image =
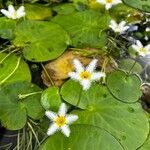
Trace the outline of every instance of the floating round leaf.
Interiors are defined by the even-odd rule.
[[[55,11],[59,14],[69,14],[73,12],[74,10],[75,12],[75,6],[71,3],[63,3],[65,4],[61,4],[53,7],[54,12]]]
[[[89,47],[100,48],[106,45],[107,40],[105,31],[104,33],[103,31],[106,29],[108,29],[108,24],[109,26],[110,19],[109,15],[105,15],[98,13],[100,12],[89,10],[85,10],[87,11],[78,12],[74,12],[70,14],[66,15],[58,15],[52,19],[52,21],[59,24],[60,25],[67,31],[71,38],[73,43],[72,42],[73,46],[78,47]]]
[[[0,89],[0,118],[2,125],[11,130],[16,130],[20,129],[25,125],[27,120],[27,116],[28,116],[34,119],[39,119],[44,116],[43,115],[44,111],[40,103],[40,97],[41,89],[38,87],[30,83],[26,82],[15,82],[15,83],[5,86]]]
[[[13,54],[0,53],[0,85],[5,84],[7,84],[18,81],[31,81],[31,76],[30,71],[27,64],[20,58],[16,56]]]
[[[134,8],[139,9],[146,12],[150,12],[150,0],[136,0],[136,3],[135,0],[123,0],[123,2],[129,6]]]
[[[107,85],[111,93],[119,100],[125,102],[134,102],[139,101],[137,100],[141,97],[141,93],[140,88],[141,82],[140,78],[136,75],[135,74],[129,75],[128,75],[124,72],[120,71],[116,71],[112,73],[108,76],[107,81]]]
[[[61,55],[65,50],[70,42],[70,40],[67,33],[58,25],[50,22],[38,21],[24,21],[17,26],[15,32],[15,39],[13,40],[13,44],[18,47],[23,47],[23,54],[25,58],[31,61],[36,62],[48,61],[49,60],[54,59]]]
[[[79,118],[75,123],[76,124],[86,124],[96,126],[104,129],[113,135],[123,146],[125,150],[134,150],[141,146],[144,143],[147,138],[149,131],[149,124],[148,119],[141,106],[139,103],[135,103],[131,104],[121,102],[116,100],[111,94],[108,90],[107,87],[98,85],[99,84],[94,84],[88,91],[81,96],[80,100],[82,103],[82,105],[85,104],[86,108],[85,110],[75,110],[71,113],[76,114],[77,114]],[[72,94],[71,90],[77,91],[76,86],[73,87],[68,89]],[[65,101],[66,100],[70,103],[68,99],[65,99],[68,97],[63,97]],[[77,95],[72,95],[72,99],[74,99],[73,97]],[[80,102],[79,105],[80,107]]]
[[[50,7],[43,6],[39,4],[25,4],[26,11],[26,15],[27,19],[32,20],[43,20],[48,19],[52,17],[52,11]]]
[[[47,149],[56,150],[95,150],[101,150],[99,149],[106,150],[110,150],[111,147],[111,150],[123,150],[122,146],[119,143],[113,136],[104,130],[101,129],[93,126],[85,125],[73,125],[71,128],[71,134],[69,138],[63,137],[65,136],[60,133],[58,133],[50,137],[41,145],[40,150],[49,150]]]
[[[61,103],[61,99],[59,93],[59,88],[55,87],[50,87],[48,88],[44,91],[43,91],[41,99],[41,103],[44,108],[46,109],[50,109],[56,111],[57,111]]]
[[[12,39],[13,37],[13,30],[14,30],[16,25],[16,21],[14,21],[14,20],[3,17],[1,17],[0,20],[0,37],[6,39]]]
[[[119,68],[124,70],[125,71],[129,72],[130,70],[132,71],[130,72],[141,74],[139,73],[143,72],[141,71],[143,70],[141,65],[137,62],[136,63],[135,62],[135,60],[131,59],[122,59],[119,64]],[[133,68],[131,67],[133,66],[133,65],[135,66]],[[134,63],[136,64],[134,65]],[[131,68],[133,69],[132,70],[131,69]]]

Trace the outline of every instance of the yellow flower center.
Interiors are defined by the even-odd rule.
[[[13,15],[14,18],[17,18],[17,12],[14,12]]]
[[[56,125],[60,127],[66,124],[66,118],[63,116],[58,116],[55,121],[55,123],[58,124]]]
[[[87,71],[84,71],[80,73],[81,80],[82,79],[87,79],[91,78],[91,73]]]
[[[112,3],[114,1],[112,0],[105,0],[107,4],[108,3]]]
[[[144,53],[147,53],[147,50],[143,47],[139,49],[141,50],[140,51]]]

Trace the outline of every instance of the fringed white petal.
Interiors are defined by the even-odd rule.
[[[97,0],[97,2],[102,4],[106,4],[106,1],[104,0]]]
[[[149,43],[146,47],[145,45],[145,49],[148,51],[150,51],[150,45]]]
[[[71,136],[70,135],[70,131],[71,133],[69,126],[67,125],[65,125],[61,127],[61,132],[67,137]]]
[[[92,76],[91,80],[97,81],[98,80],[102,77],[106,77],[106,74],[102,72],[96,72],[92,74]]]
[[[8,8],[9,13],[12,15],[16,12],[16,11],[13,5],[9,5]]]
[[[71,124],[72,123],[78,119],[78,116],[76,115],[67,115],[66,118],[67,124]]]
[[[60,116],[65,116],[67,112],[67,107],[65,103],[62,103],[59,109],[58,114]]]
[[[79,74],[75,72],[69,72],[68,75],[71,79],[75,80],[79,80],[80,78],[79,79]]]
[[[54,134],[59,128],[59,127],[54,124],[51,124],[47,131],[47,135],[49,135],[49,136]]]
[[[120,29],[124,28],[124,27],[126,23],[125,21],[121,21],[119,24],[119,28],[122,28]]]
[[[21,6],[17,11],[17,18],[21,18],[21,17],[25,16],[25,10],[24,6]]]
[[[89,89],[91,85],[91,81],[89,80],[84,80],[80,81],[81,86],[82,84],[83,90],[85,90],[85,91]]]
[[[77,59],[75,59],[73,60],[74,66],[77,72],[85,71],[84,70],[84,68],[80,61]]]
[[[53,121],[57,118],[57,114],[51,111],[46,111],[45,114],[49,119]]]
[[[112,6],[112,4],[108,3],[105,5],[106,10],[109,10]]]
[[[122,3],[122,1],[120,0],[114,0],[113,3],[115,5],[116,5],[120,3]]]
[[[97,59],[93,59],[86,68],[86,71],[92,72],[96,69],[96,65],[98,60]]]
[[[1,13],[5,15],[6,17],[11,18],[11,16],[9,12],[7,10],[3,9],[2,8]]]
[[[134,50],[139,52],[139,48],[140,50],[139,46],[133,44],[132,47]]]
[[[110,26],[113,30],[114,29],[118,27],[118,25],[115,20],[111,20],[110,23],[109,27]]]
[[[139,48],[139,49],[143,47],[143,44],[138,40],[136,40],[136,43]]]

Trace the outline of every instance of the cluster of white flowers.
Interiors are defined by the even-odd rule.
[[[14,7],[15,6],[10,5],[9,4],[8,9],[9,10],[1,9],[1,13],[5,15],[7,17],[11,19],[18,19],[25,16],[26,12],[25,14],[25,10],[24,6],[19,7],[16,11]]]
[[[107,10],[111,8],[111,7],[120,3],[122,3],[122,1],[120,0],[97,0],[97,2],[103,5],[105,5],[105,9]]]
[[[54,134],[55,132],[60,131],[67,137],[71,136],[70,135],[70,130],[69,125],[78,119],[78,116],[76,115],[70,114],[66,114],[67,112],[67,107],[65,103],[62,103],[59,109],[58,113],[56,113],[52,111],[46,111],[45,114],[51,121],[50,127],[49,127],[47,131],[47,135],[49,135],[49,136]]]

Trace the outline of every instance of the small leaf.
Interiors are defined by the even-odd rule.
[[[141,10],[141,11],[150,12],[150,0],[136,0],[136,3],[135,0],[123,0],[124,3],[131,7]]]
[[[16,26],[16,21],[14,20],[3,17],[0,17],[0,37],[4,39],[12,39],[13,37],[13,32]]]
[[[44,91],[43,91],[41,99],[41,103],[43,107],[47,110],[48,109],[50,109],[54,111],[57,111],[61,103],[61,100],[59,92],[59,88],[55,87],[50,87],[48,88]]]
[[[137,62],[136,63],[133,68],[132,67],[134,63],[135,63],[135,60],[131,59],[122,59],[119,64],[119,68],[124,70],[125,71],[129,72],[131,69],[132,68],[132,71],[131,72],[140,74],[142,71],[143,70],[141,65]]]
[[[120,71],[116,71],[112,73],[107,77],[107,85],[110,91],[115,97],[121,101],[126,102],[134,102],[138,101],[138,100],[141,96],[142,94],[140,90],[141,81],[139,77],[136,75],[135,74],[129,75],[124,72]]]
[[[27,19],[32,20],[44,20],[48,19],[52,17],[52,11],[50,7],[43,6],[39,4],[25,4],[26,11],[26,15]]]

